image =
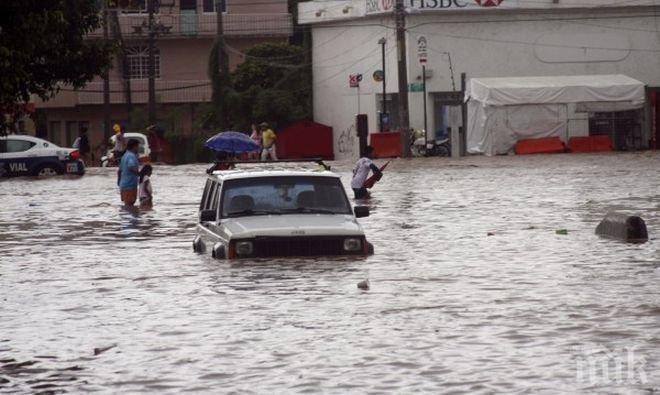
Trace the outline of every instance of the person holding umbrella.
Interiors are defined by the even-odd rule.
[[[260,146],[256,143],[247,135],[239,132],[231,131],[227,131],[216,134],[206,141],[205,146],[217,152],[216,156],[216,160],[213,166],[207,169],[207,174],[217,170],[229,170],[234,168],[234,162],[235,155],[247,152],[254,152],[260,150]]]

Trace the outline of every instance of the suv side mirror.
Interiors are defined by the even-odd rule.
[[[200,222],[214,222],[216,219],[216,210],[202,210],[199,215],[199,218]]]
[[[367,217],[370,215],[370,211],[368,206],[356,206],[354,209],[354,213],[357,219],[358,218]]]

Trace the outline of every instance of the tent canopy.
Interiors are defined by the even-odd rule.
[[[465,98],[466,102],[471,99],[479,102],[483,107],[492,106],[574,103],[589,102],[629,102],[634,106],[642,107],[645,97],[645,87],[643,83],[625,75],[588,75],[584,76],[515,77],[509,78],[473,78],[468,85]]]
[[[479,78],[471,79],[466,90],[466,97],[468,113],[467,138],[467,152],[472,153],[482,153],[488,155],[505,154],[511,151],[518,140],[557,136],[569,138],[568,122],[572,111],[619,111],[637,109],[643,107],[645,99],[645,87],[643,83],[624,75],[590,75],[585,76],[529,77],[503,78]]]

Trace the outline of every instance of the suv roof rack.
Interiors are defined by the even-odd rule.
[[[324,170],[329,171],[331,170],[331,166],[327,165],[322,158],[308,158],[304,159],[294,159],[272,160],[265,161],[257,160],[243,160],[227,161],[224,163],[230,163],[234,165],[247,165],[266,166],[274,164],[299,163],[314,163],[322,167]],[[236,168],[232,170],[241,170]]]

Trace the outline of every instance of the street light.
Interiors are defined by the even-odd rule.
[[[381,45],[382,53],[382,111],[380,117],[380,132],[384,132],[384,121],[385,115],[387,111],[386,96],[386,77],[385,66],[386,68],[385,61],[385,50],[386,38],[382,37],[377,43]]]

